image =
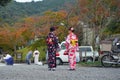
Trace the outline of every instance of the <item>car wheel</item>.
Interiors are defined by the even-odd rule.
[[[86,62],[93,62],[93,58],[89,57],[90,58],[87,58]]]
[[[62,59],[57,58],[56,61],[57,66],[58,65],[62,65],[64,63],[60,60]]]

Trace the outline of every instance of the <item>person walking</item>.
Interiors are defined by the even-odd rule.
[[[66,47],[65,53],[68,53],[69,69],[70,70],[75,70],[76,66],[76,55],[75,54],[78,49],[79,49],[78,46],[78,39],[76,35],[74,33],[74,29],[75,28],[71,27],[70,26],[69,30],[68,34],[69,33],[66,39],[65,45]]]
[[[31,64],[31,60],[33,52],[32,51],[31,49],[27,54],[26,57],[26,62],[29,66]]]
[[[40,52],[36,49],[33,53],[34,60],[34,64],[38,64],[39,62],[39,56]]]
[[[56,67],[56,52],[58,47],[59,49],[58,43],[58,39],[54,32],[55,32],[55,27],[52,27],[51,26],[50,31],[46,39],[47,46],[48,56],[48,66],[49,70],[53,70],[54,71]]]

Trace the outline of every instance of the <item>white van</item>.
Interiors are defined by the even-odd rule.
[[[76,61],[78,62],[83,61],[87,61],[88,62],[89,61],[90,62],[98,59],[99,55],[100,54],[96,51],[94,51],[92,46],[79,46],[79,51],[76,52]],[[65,49],[66,49],[65,45],[65,41],[63,41],[62,43],[61,41],[60,48],[60,52],[59,50],[56,54],[56,62],[58,65],[62,64],[66,62],[68,62],[68,55],[64,54]]]
[[[94,51],[92,46],[79,46],[79,48],[80,60],[83,61],[91,62],[97,60],[98,60],[99,56],[99,55],[98,51]]]
[[[64,54],[65,49],[66,49],[65,45],[65,41],[63,41],[62,43],[61,41],[60,47],[60,51],[56,53],[56,62],[58,65],[62,64],[66,62],[68,62],[68,55]],[[79,62],[80,61],[79,52],[78,50],[76,53],[76,61]]]

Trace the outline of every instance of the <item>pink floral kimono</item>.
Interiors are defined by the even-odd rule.
[[[66,41],[66,45],[65,43],[66,47],[66,51],[68,51],[68,55],[69,65],[70,69],[75,69],[76,67],[76,57],[75,53],[78,48],[78,40],[77,36],[73,33],[71,33],[67,36]]]

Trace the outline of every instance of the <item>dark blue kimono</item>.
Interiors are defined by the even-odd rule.
[[[58,43],[58,39],[54,33],[52,32],[51,31],[48,35],[46,40],[48,52],[48,67],[51,68],[55,68],[56,66],[56,53],[58,46],[59,48]]]

